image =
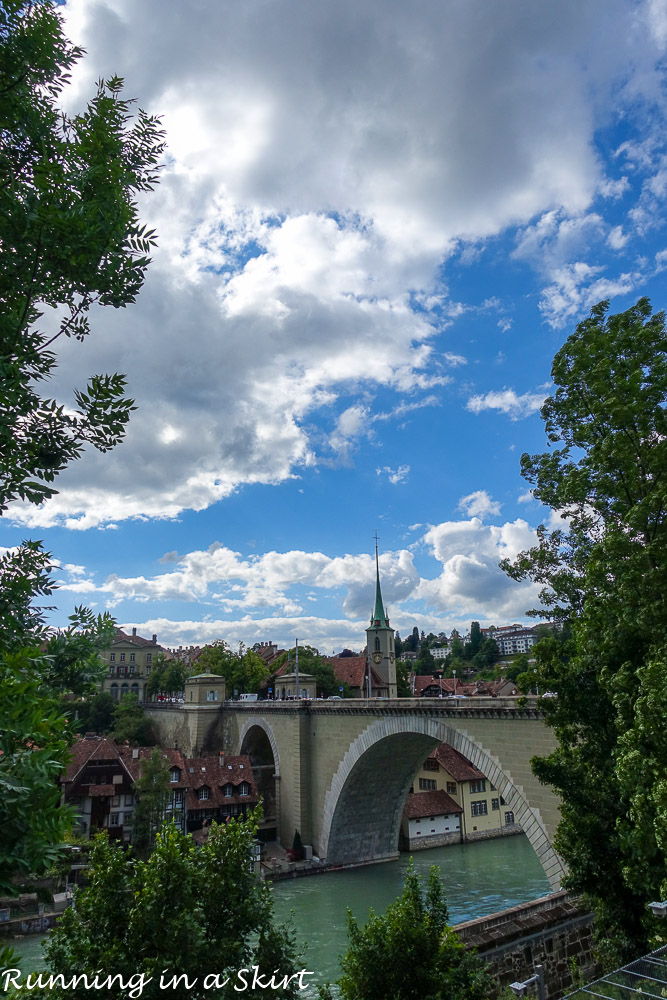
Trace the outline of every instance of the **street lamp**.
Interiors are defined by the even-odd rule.
[[[452,673],[454,681],[454,697],[456,697],[456,670],[452,670]]]
[[[528,989],[532,984],[536,984],[537,990],[538,1000],[545,1000],[546,997],[544,984],[543,969],[541,965],[534,966],[535,974],[524,982],[518,982],[512,983],[509,987],[516,996],[521,997],[525,994]]]

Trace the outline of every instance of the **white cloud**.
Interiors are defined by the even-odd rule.
[[[496,516],[500,514],[501,509],[501,505],[498,501],[493,501],[489,495],[485,490],[478,490],[460,499],[457,508],[469,516],[483,518],[487,516]]]
[[[529,489],[517,497],[517,503],[525,503],[532,502],[534,498],[533,497],[533,493],[531,489]]]
[[[386,466],[380,468],[376,468],[376,474],[379,475],[385,474],[391,483],[395,485],[406,482],[410,472],[410,465],[400,465],[396,469]]]
[[[120,314],[96,314],[88,343],[62,345],[58,395],[69,404],[71,383],[92,371],[125,370],[138,403],[125,444],[107,456],[88,455],[58,479],[59,495],[39,511],[16,505],[14,519],[40,527],[58,523],[78,529],[134,517],[173,518],[186,509],[201,510],[247,483],[279,483],[319,460],[318,445],[341,396],[359,408],[375,386],[392,386],[399,392],[429,391],[452,377],[433,369],[434,339],[441,328],[468,306],[448,300],[441,267],[455,252],[482,251],[485,241],[513,225],[552,227],[563,251],[600,225],[589,204],[608,182],[594,148],[597,110],[621,80],[636,79],[635,96],[643,88],[648,57],[633,11],[623,0],[570,4],[555,17],[526,0],[493,6],[481,20],[473,5],[425,4],[418,17],[398,0],[343,0],[333,8],[304,1],[206,5],[163,4],[157,0],[67,0],[68,31],[89,53],[76,70],[68,102],[75,108],[101,75],[123,74],[128,93],[165,118],[170,158],[157,192],[142,199],[141,216],[159,231],[160,246],[138,303]],[[569,295],[561,291],[544,308],[548,319],[568,315]],[[332,443],[348,456],[355,438],[343,430]],[[663,37],[655,2],[651,9],[654,38]],[[414,305],[432,302],[433,317]]]
[[[519,396],[513,389],[491,390],[483,395],[476,395],[469,398],[466,405],[466,409],[477,414],[485,410],[496,410],[510,416],[513,421],[526,417],[540,409],[544,402],[546,395],[539,393],[525,393]]]

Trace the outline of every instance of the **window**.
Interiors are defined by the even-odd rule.
[[[131,664],[129,670],[129,671],[132,676],[135,672],[135,664]]]
[[[176,783],[180,781],[180,769],[177,767],[171,769],[170,776],[170,783]]]
[[[126,824],[131,824],[133,819],[133,812],[126,812],[123,817],[123,823]]]
[[[135,653],[130,653],[130,662],[134,662],[135,660]]]
[[[487,815],[487,804],[486,800],[479,800],[471,803],[471,816],[478,816]]]
[[[492,801],[492,810],[494,811],[499,810],[499,799],[497,798],[493,798]]]
[[[515,823],[514,817],[514,813],[511,811],[507,811],[505,814],[505,825],[511,825]]]
[[[147,653],[146,656],[146,662],[147,664],[152,662],[152,655],[151,653]]]
[[[432,759],[428,759],[424,762],[423,769],[426,771],[438,771],[439,767],[438,762]]]
[[[232,797],[234,793],[234,789],[232,783],[228,783],[223,786],[223,793],[224,797]]]
[[[115,653],[110,653],[110,658],[109,656],[110,662],[114,662],[115,660]]]
[[[126,806],[134,804],[133,803],[133,795],[131,794],[125,794],[124,797],[124,803],[122,803]]]
[[[432,790],[436,790],[437,784],[434,779],[419,778],[419,786],[420,790],[425,790],[429,791]]]
[[[110,663],[109,666],[109,673],[113,675],[115,669],[114,665]]]
[[[457,786],[455,782],[448,781],[446,787],[447,794],[451,795],[456,794],[457,790]]]
[[[209,788],[205,786],[199,789],[199,801],[209,800]]]
[[[120,661],[123,662],[125,661],[125,653],[120,653]]]
[[[120,825],[120,818],[119,814],[115,813],[110,815],[110,825],[112,826],[116,826]]]
[[[208,690],[206,696],[206,701],[209,702],[218,701],[218,690]]]
[[[151,669],[148,665],[146,668],[146,676],[149,676],[151,671]]]
[[[477,793],[481,793],[486,791],[486,783],[484,779],[478,779],[470,782],[470,790],[471,794]]]
[[[120,796],[114,796],[112,799],[112,806],[119,806],[120,804]]]
[[[242,782],[240,786],[239,791],[240,796],[248,796],[250,791],[250,785],[246,782]]]
[[[378,636],[376,636],[375,639],[375,651],[380,651],[381,649],[380,640]]]

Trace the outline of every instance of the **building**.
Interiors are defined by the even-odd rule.
[[[382,599],[380,583],[378,549],[376,536],[376,591],[375,604],[369,626],[366,630],[367,639],[366,650],[366,674],[367,688],[365,693],[367,697],[377,696],[377,691],[372,691],[372,678],[374,672],[378,675],[382,686],[388,690],[387,696],[392,699],[397,697],[394,631],[390,626],[388,615]]]
[[[449,655],[449,651],[444,645],[439,647],[434,647],[429,650],[434,659],[445,659]]]
[[[131,634],[118,630],[108,648],[100,652],[100,657],[107,666],[107,672],[102,684],[102,690],[110,694],[114,701],[118,701],[128,693],[136,694],[139,702],[147,701],[145,687],[157,654],[162,654],[167,659],[172,659],[172,652],[157,644],[157,635],[153,634],[151,641],[138,635],[136,628],[132,628]]]
[[[499,632],[494,635],[500,654],[504,656],[528,652],[535,644],[539,640],[532,628],[523,628],[519,627],[506,631]]]
[[[410,851],[462,842],[461,816],[463,808],[443,790],[410,793],[407,797],[401,824],[400,846],[404,850]]]
[[[415,777],[411,793],[443,791],[460,807],[460,841],[484,839],[521,832],[521,828],[515,823],[513,812],[505,807],[505,803],[495,786],[461,754],[448,744],[443,743],[438,746],[425,761]]]
[[[287,700],[295,698],[301,698],[308,699],[317,697],[316,680],[313,675],[299,671],[298,682],[296,672],[278,672],[274,679],[274,700]]]
[[[389,698],[389,686],[365,655],[354,657],[328,657],[325,662],[330,665],[340,686],[348,685],[353,697],[361,698],[372,697]]]
[[[63,801],[77,810],[76,826],[81,834],[87,836],[99,829],[107,829],[110,838],[131,842],[135,807],[135,783],[141,775],[144,763],[156,748],[118,745],[113,739],[92,734],[87,734],[72,747],[72,758],[61,780]],[[242,817],[259,802],[259,796],[249,756],[217,756],[186,758],[179,750],[159,748],[170,775],[170,795],[165,815],[185,832],[192,833],[213,821],[223,822],[233,817]]]

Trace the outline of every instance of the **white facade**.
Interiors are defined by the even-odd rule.
[[[443,815],[422,817],[408,820],[408,834],[410,841],[419,837],[430,837],[450,833],[460,833],[461,826],[459,814],[445,814]]]

